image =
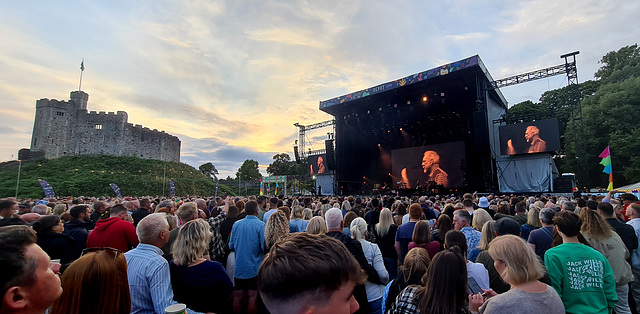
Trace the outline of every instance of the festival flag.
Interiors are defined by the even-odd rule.
[[[80,71],[84,71],[85,67],[84,66],[84,60],[82,60],[80,69],[82,70]]]
[[[40,184],[43,189],[44,193],[47,198],[54,198],[55,196],[55,194],[52,187],[50,183],[43,179],[38,179],[39,184]]]
[[[277,181],[276,182],[275,195],[278,195],[278,189],[279,185]]]
[[[175,187],[173,182],[170,178],[169,182],[170,190],[170,197],[175,197]]]
[[[599,156],[602,159],[600,163],[604,167],[603,172],[609,174],[609,183],[607,188],[607,192],[613,190],[613,181],[612,168],[611,159],[610,148],[608,145],[605,149]]]
[[[263,181],[261,176],[260,181],[260,186],[259,195],[263,195]]]
[[[118,198],[122,198],[122,195],[120,190],[118,186],[114,183],[110,183],[109,185],[115,193]]]

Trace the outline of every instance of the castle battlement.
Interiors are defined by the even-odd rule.
[[[128,114],[124,111],[109,112],[101,111],[87,111],[88,94],[82,91],[73,91],[69,101],[62,101],[44,98],[36,101],[36,113],[30,151],[43,153],[46,159],[72,155],[102,155],[131,156],[168,161],[179,161],[181,144],[178,138],[163,131],[159,131],[139,124],[128,123]]]

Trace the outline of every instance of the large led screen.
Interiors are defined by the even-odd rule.
[[[328,171],[326,159],[326,154],[322,154],[318,155],[308,156],[308,169],[310,175],[315,175],[327,173]]]
[[[500,149],[502,155],[509,155],[526,154],[546,152],[550,152],[560,150],[560,143],[557,119],[550,119],[546,120],[539,120],[531,122],[500,126],[499,129]]]
[[[399,187],[410,188],[416,188],[434,183],[446,187],[459,187],[463,185],[464,178],[462,168],[463,161],[465,158],[465,146],[463,141],[455,142],[391,150],[392,166],[392,174],[394,181],[394,185],[400,182]]]

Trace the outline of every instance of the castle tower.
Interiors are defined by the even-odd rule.
[[[82,91],[72,91],[70,94],[70,98],[72,102],[76,104],[76,109],[79,110],[87,110],[87,104],[89,95],[86,93]]]

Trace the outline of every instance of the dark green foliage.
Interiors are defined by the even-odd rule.
[[[131,157],[99,156],[72,156],[31,162],[23,162],[20,177],[19,197],[24,198],[28,197],[35,198],[43,197],[43,192],[37,179],[45,179],[52,185],[57,196],[89,196],[116,195],[108,185],[113,182],[118,185],[123,195],[154,196],[163,194],[163,173],[166,169],[165,195],[169,195],[169,179],[173,179],[176,189],[176,195],[180,196],[189,195],[215,195],[215,182],[191,166],[176,162],[169,162]],[[18,167],[17,161],[0,165],[0,197],[15,196]],[[234,190],[221,186],[219,194],[226,193],[234,195]]]
[[[250,159],[246,160],[245,160],[241,166],[236,174],[236,179],[240,174],[240,179],[244,181],[255,180],[261,178],[261,174],[259,172],[258,167],[259,165],[257,161]]]
[[[291,157],[285,153],[280,153],[282,154],[277,154],[273,156],[273,162],[268,166],[266,170],[269,175],[296,175],[298,171],[298,165],[295,161],[291,161]]]

